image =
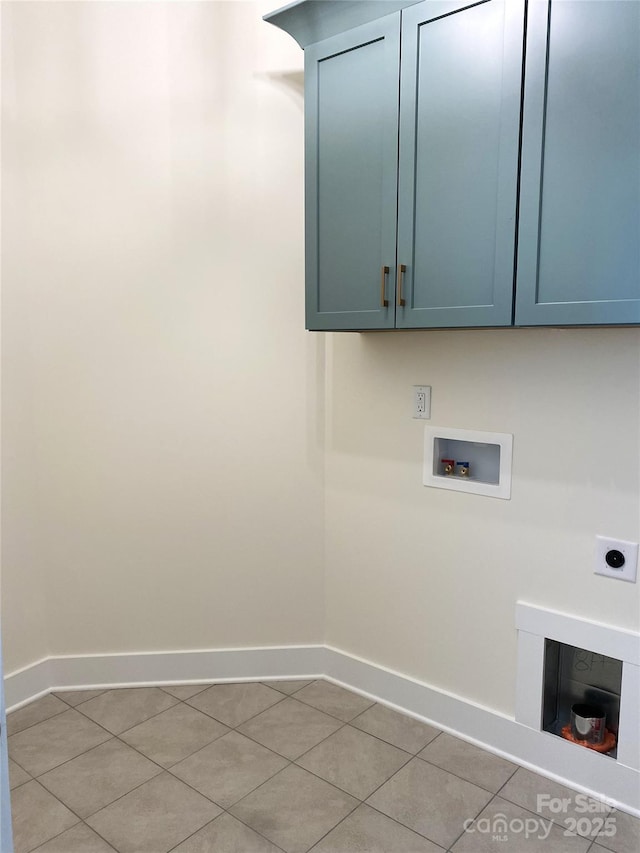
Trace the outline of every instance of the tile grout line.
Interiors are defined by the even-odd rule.
[[[374,791],[371,792],[363,802],[363,803],[373,810],[403,827],[434,844],[440,847],[440,845],[432,839],[425,835],[421,832],[408,826],[392,816],[391,816],[367,801],[377,792],[388,783],[410,763],[410,761],[418,757],[415,753],[411,758],[396,771],[384,782],[377,786]]]
[[[179,846],[184,843],[195,835],[203,830],[225,815],[228,816],[256,834],[258,836],[274,846],[277,850],[286,853],[280,846],[276,844],[261,833],[225,809],[218,815],[206,824],[193,832],[186,838],[179,842],[166,853],[171,853]]]
[[[332,713],[308,702],[301,698],[297,697],[297,701],[312,708],[336,719],[343,723],[347,724],[352,721],[346,721]],[[374,705],[379,704],[375,700],[362,711],[357,713],[353,719],[354,719],[372,708]],[[304,687],[317,683],[333,684],[327,681],[323,679],[316,679]],[[346,692],[350,692],[343,688],[339,688]],[[357,694],[353,694],[361,698],[365,698]],[[301,688],[301,690],[296,692],[300,692],[305,688]],[[336,687],[339,685],[331,685]]]
[[[197,747],[196,749],[174,762],[168,766],[162,764],[158,761],[143,752],[137,747],[118,736],[114,736],[125,746],[133,750],[141,756],[154,763],[164,771],[171,772],[172,769],[182,762],[193,756],[202,750],[207,748],[214,743],[228,735],[233,729],[228,730],[216,736],[207,742],[202,746]],[[126,734],[126,731],[121,734]]]
[[[273,779],[293,763],[286,758],[288,764],[278,770],[266,779],[261,782],[252,789],[226,808],[190,783],[172,773],[171,770],[164,770],[168,773],[175,779],[188,787],[196,793],[208,800],[223,811],[231,814],[230,809],[232,808],[243,799],[253,793],[260,787]],[[232,817],[236,817],[234,814]]]
[[[282,693],[286,696],[294,696],[296,693],[315,682],[323,680],[324,679],[312,679],[307,681],[303,680],[302,679],[301,686],[297,688],[292,692],[288,693],[276,687],[274,687],[272,683],[263,681],[257,682],[276,690]],[[286,678],[281,680],[286,681]]]
[[[496,793],[467,778],[456,773],[451,770],[440,766],[429,759],[419,754],[421,752],[437,740],[442,735],[447,733],[442,730],[438,730],[436,735],[419,748],[417,752],[413,752],[397,745],[397,744],[380,736],[354,725],[354,722],[373,707],[377,705],[381,707],[386,707],[375,702],[373,705],[358,714],[351,720],[347,722],[341,721],[343,722],[343,726],[325,738],[316,745],[319,745],[334,734],[337,734],[345,726],[349,726],[362,733],[369,735],[382,743],[393,747],[411,755],[413,757],[420,759],[431,766],[446,772],[462,781],[472,784],[488,793],[492,794]],[[502,783],[501,788],[504,787],[509,780],[521,767],[520,765],[516,765],[506,780]],[[296,762],[316,747],[312,747],[297,758],[292,760]],[[421,724],[432,728],[437,728],[434,726],[430,726],[430,724],[422,723]],[[484,752],[481,747],[476,747]],[[334,717],[334,719],[339,719],[341,718]],[[308,706],[312,708],[316,706]],[[400,712],[396,712],[403,716]],[[451,737],[455,737],[454,735],[450,735]],[[503,759],[502,760],[507,761],[507,759]],[[508,763],[513,764],[513,762],[509,762]],[[328,712],[320,711],[324,713]],[[463,739],[457,738],[459,740]]]
[[[48,838],[41,842],[36,845],[36,847],[32,847],[27,850],[23,853],[35,853],[33,852],[39,850],[37,849],[55,838],[57,838],[61,835],[70,830],[84,822],[82,820],[72,809],[67,809],[77,818],[77,822],[71,826],[64,829],[59,833],[51,838]],[[57,802],[64,806],[57,798],[55,798]]]
[[[190,700],[179,700],[184,702],[183,703],[208,716],[231,730],[236,731],[240,726],[245,724],[261,714],[280,704],[288,698],[285,694],[281,694],[282,698],[267,707],[262,709],[236,725],[231,725],[223,721],[209,712],[190,704]],[[260,682],[240,682],[243,684],[263,684]],[[220,686],[229,686],[227,683]],[[212,687],[218,686],[214,684]]]
[[[118,851],[98,833],[83,820],[81,818],[79,822],[43,842],[36,847],[24,853],[36,853],[46,844],[48,844],[52,841],[59,838],[67,832],[77,828],[79,826],[86,826],[91,831],[95,832],[97,836],[107,844],[114,853],[121,853]]]
[[[95,829],[88,824],[84,820],[83,822],[84,825],[93,832],[102,840],[116,853],[123,853],[120,851],[116,848]]]
[[[77,755],[65,760],[51,768],[36,776],[32,777],[34,780],[39,782],[48,790],[41,780],[47,774],[61,768],[75,760],[82,757],[115,739],[119,739],[114,734],[110,738],[100,743],[90,747]]]
[[[19,768],[21,770],[29,776],[29,780],[33,779],[34,778],[24,767],[9,754],[8,755],[9,760],[13,761]],[[8,749],[6,753],[9,753]],[[17,786],[15,787],[19,787],[21,786]],[[20,783],[23,784],[25,783]]]
[[[71,690],[67,691],[59,690],[53,690],[47,695],[52,695],[64,702],[70,707],[74,708],[94,698],[97,698],[104,693],[108,691],[109,688],[100,689],[94,690]],[[67,700],[63,698],[66,693],[70,693],[72,692],[86,692],[95,693],[96,695],[82,699],[74,705]]]
[[[475,787],[489,794],[493,797],[497,793],[493,791],[456,773],[424,759],[416,754],[415,758],[436,769],[446,773],[459,780]]]
[[[64,709],[56,712],[47,717],[46,717],[19,730],[10,734],[7,726],[7,738],[11,738],[30,730],[36,726],[62,715],[72,708],[68,706]],[[10,718],[10,714],[8,718]]]
[[[112,732],[103,724],[95,720],[88,714],[80,709],[82,705],[88,703],[83,703],[71,710],[78,710],[84,717],[102,728],[114,737],[118,737],[136,726],[148,721],[158,716],[179,704],[182,700],[177,699],[165,693],[170,698],[175,699],[174,703],[158,712],[152,714],[148,717],[119,732]],[[161,689],[159,688],[114,688],[114,690],[137,689]],[[101,697],[93,697],[97,698]]]
[[[365,803],[362,801],[358,800],[355,806],[341,819],[315,842],[312,845],[305,853],[310,853],[331,833],[336,829],[345,821],[354,814],[354,812]]]
[[[187,699],[191,699],[199,695],[213,685],[213,683],[208,683],[201,685],[202,689],[195,692],[185,700],[172,694],[168,688],[172,687],[173,685],[158,686],[158,688],[173,698],[179,700],[177,701],[186,703]],[[174,685],[178,687],[183,685]]]
[[[266,746],[251,736],[239,731],[238,733],[255,743],[273,752],[280,757],[284,758],[292,764],[296,763],[301,758],[317,746],[323,743],[331,737],[336,734],[348,725],[348,723],[342,723],[342,725],[324,737],[313,746],[305,750],[299,755],[294,758],[284,755],[273,748]]]
[[[474,823],[482,812],[491,805],[498,795],[496,792],[491,797],[489,801],[478,811],[476,815],[471,818]],[[452,851],[455,846],[460,840],[468,831],[464,828],[464,821],[462,831],[454,840],[447,849],[448,851]],[[469,821],[469,818],[465,819]]]
[[[301,769],[305,770],[323,781],[324,781],[341,791],[359,800],[363,803],[381,787],[389,781],[412,760],[416,756],[403,750],[399,750],[404,752],[407,758],[400,767],[399,767],[385,780],[363,799],[340,787],[337,783],[329,781],[312,770],[297,764],[297,761],[317,747],[313,747],[294,761],[295,764]],[[346,728],[350,724],[346,724],[341,728]],[[343,729],[340,729],[332,734],[336,734]],[[334,735],[330,735],[329,738],[324,738],[327,740]],[[322,740],[317,746],[324,742]]]

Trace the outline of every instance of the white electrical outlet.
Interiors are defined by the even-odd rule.
[[[415,385],[413,388],[413,413],[412,417],[415,419],[430,419],[431,415],[431,386]]]
[[[636,582],[638,555],[638,543],[612,539],[596,535],[596,562],[594,572],[601,575],[631,582]]]

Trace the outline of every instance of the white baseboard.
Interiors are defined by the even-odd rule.
[[[55,658],[45,658],[5,675],[4,680],[5,701],[6,709],[8,713],[37,698],[51,691],[55,682],[52,671]]]
[[[324,646],[292,646],[233,649],[127,653],[49,657],[5,676],[5,695],[7,711],[14,710],[42,694],[56,690],[111,688],[122,687],[253,680],[284,679],[305,674],[310,678],[321,677],[324,671]]]
[[[498,712],[334,648],[315,645],[284,647],[50,657],[5,676],[6,705],[9,711],[53,690],[84,689],[253,680],[268,680],[322,677],[430,724],[561,783],[597,798],[605,798],[612,805],[640,817],[640,773],[610,758],[576,746],[545,732],[535,731]]]

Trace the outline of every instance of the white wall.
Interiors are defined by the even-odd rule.
[[[259,20],[275,3],[3,3],[4,400],[5,436],[3,615],[8,672],[43,655],[321,642],[325,610],[328,643],[505,713],[513,713],[516,648],[514,606],[517,598],[631,629],[639,624],[638,587],[592,576],[594,534],[639,540],[640,331],[636,330],[523,330],[314,335],[303,332],[302,135],[302,53],[289,37]],[[513,500],[503,501],[422,487],[422,423],[410,419],[410,385],[433,385],[433,424],[514,433]]]
[[[519,599],[629,629],[640,628],[639,586],[592,575],[596,533],[638,542],[640,518],[640,331],[634,329],[538,330],[500,330],[332,335],[327,376],[329,389],[327,469],[327,641],[331,644],[506,714],[514,712],[516,647],[515,602]],[[512,497],[509,501],[422,487],[423,422],[411,420],[411,384],[431,384],[433,425],[514,433]]]
[[[282,644],[322,640],[322,460],[315,388],[319,341],[303,330],[302,55],[286,35],[260,21],[269,5],[249,3],[3,3],[3,115],[4,482],[3,623],[7,672],[45,655]]]

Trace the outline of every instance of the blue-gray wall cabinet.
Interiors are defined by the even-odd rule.
[[[398,246],[398,263],[405,265],[401,306],[397,310],[397,326],[417,328],[512,325],[524,11],[524,4],[516,0],[475,3],[427,1],[404,10],[402,17]]]
[[[516,315],[517,325],[640,324],[640,2],[624,0],[561,0],[529,2],[523,129]]]
[[[525,0],[392,0],[398,11],[305,47],[306,117],[307,328],[314,329],[355,329],[640,324],[640,0],[529,0],[525,19]],[[283,18],[294,16],[308,36],[319,29],[314,0],[301,0],[268,18],[287,30]],[[376,3],[365,0],[340,8],[364,21],[375,15]],[[328,32],[336,32],[343,17],[332,13]]]
[[[395,321],[394,283],[395,279],[398,133],[398,73],[400,57],[400,16],[399,12],[317,43],[305,49],[305,112],[306,326],[313,330],[393,328]]]
[[[512,319],[524,0],[487,0],[471,4],[466,0],[427,0],[402,11],[312,45],[305,50],[306,182],[306,242],[307,329],[428,328],[511,325]]]

